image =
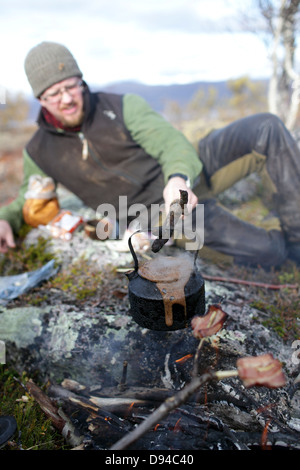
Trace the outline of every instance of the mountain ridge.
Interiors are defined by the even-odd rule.
[[[201,81],[182,84],[156,85],[150,85],[135,81],[126,81],[114,82],[104,85],[88,84],[91,90],[95,92],[99,91],[118,94],[133,93],[138,95],[145,99],[152,108],[162,114],[168,102],[177,102],[179,106],[183,108],[192,100],[194,96],[200,89],[207,93],[210,88],[216,88],[218,99],[221,100],[232,95],[228,85],[228,80],[225,81]],[[40,106],[38,101],[32,98],[30,101],[30,108],[29,119],[36,120],[37,114]],[[255,82],[260,82],[266,84],[268,80],[263,79],[259,80],[252,80]]]

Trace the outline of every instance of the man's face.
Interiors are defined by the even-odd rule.
[[[42,106],[48,110],[52,115],[66,127],[75,127],[82,123],[84,113],[83,104],[83,94],[82,81],[77,77],[72,77],[59,82],[48,88],[41,96],[39,100]]]

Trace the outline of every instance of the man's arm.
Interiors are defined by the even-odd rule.
[[[24,149],[23,160],[23,181],[16,199],[11,203],[6,206],[0,208],[0,252],[4,253],[11,247],[15,247],[13,234],[17,234],[23,223],[23,218],[22,211],[25,200],[24,195],[28,188],[29,177],[34,174],[40,174],[44,176],[44,174],[40,168],[36,165]]]
[[[5,220],[0,220],[0,253],[5,253],[7,252],[9,248],[15,248],[15,245],[13,232],[11,227],[9,223]]]
[[[133,139],[150,155],[160,163],[166,184],[163,195],[164,196],[167,212],[172,201],[178,198],[179,188],[188,191],[189,201],[189,206],[194,207],[197,203],[198,199],[191,189],[194,181],[200,173],[202,169],[202,164],[195,149],[182,133],[177,130],[158,113],[151,108],[143,98],[133,94],[125,94],[123,100],[123,107],[124,121],[126,126],[130,132]],[[187,181],[179,176],[171,177],[170,176],[178,173],[187,177],[191,183],[191,187],[187,187]]]
[[[165,203],[166,212],[168,213],[172,202],[177,199],[179,199],[179,194],[180,196],[179,190],[183,190],[187,191],[188,195],[188,201],[187,208],[189,212],[195,207],[198,202],[198,198],[193,192],[190,187],[187,186],[186,180],[178,176],[175,176],[170,178],[164,189],[163,194],[164,199]]]

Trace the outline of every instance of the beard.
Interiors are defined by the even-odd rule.
[[[82,106],[78,106],[77,102],[76,104],[78,108],[77,111],[72,114],[65,114],[64,111],[70,109],[74,106],[74,102],[68,106],[67,106],[62,107],[55,117],[66,127],[70,127],[70,128],[79,126],[82,122],[84,117],[84,111]]]

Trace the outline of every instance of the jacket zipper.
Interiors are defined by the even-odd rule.
[[[79,137],[81,141],[83,146],[82,149],[82,158],[84,161],[87,160],[89,152],[88,143],[88,142],[83,133],[81,132],[79,132]]]
[[[88,156],[90,155],[95,163],[100,166],[103,170],[114,174],[123,180],[129,181],[131,183],[137,186],[141,187],[141,185],[136,179],[131,177],[128,175],[121,172],[120,171],[107,168],[101,161],[92,147],[92,146],[88,141],[84,134],[80,131],[78,134],[83,146],[82,149],[82,158],[83,160],[87,160]]]

